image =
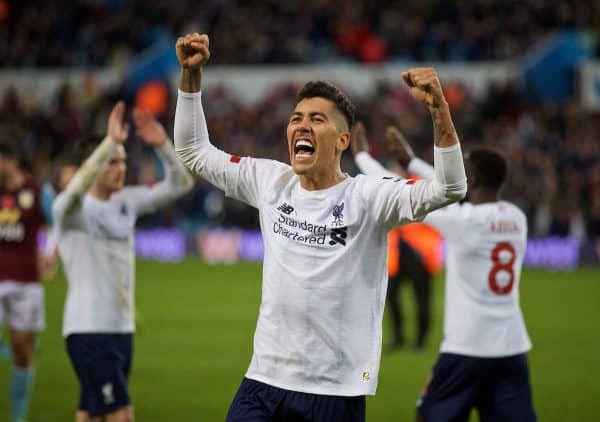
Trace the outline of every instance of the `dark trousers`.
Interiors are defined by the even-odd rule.
[[[233,422],[365,422],[366,404],[365,396],[346,397],[311,394],[286,390],[250,379],[244,378],[229,409],[226,421]]]
[[[526,354],[492,358],[475,357],[448,353],[441,353],[436,363],[431,377],[418,403],[417,412],[417,421],[434,422],[467,422],[472,409],[477,408],[479,415],[479,420],[483,422],[535,422],[537,418],[533,405],[528,362]]]
[[[400,253],[400,264],[398,273],[393,277],[388,280],[387,301],[387,305],[392,319],[393,329],[393,335],[392,346],[400,346],[404,344],[403,312],[399,294],[400,285],[409,280],[413,287],[416,299],[417,317],[417,329],[416,348],[423,348],[430,328],[431,309],[431,277],[424,264],[420,255],[405,242],[401,240],[399,243]]]

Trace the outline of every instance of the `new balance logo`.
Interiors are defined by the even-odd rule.
[[[330,235],[331,239],[328,243],[332,246],[338,244],[340,244],[344,246],[346,245],[347,231],[347,227],[342,227],[338,228],[333,228]]]
[[[288,215],[292,213],[294,210],[294,208],[290,205],[284,202],[284,203],[280,205],[277,209],[282,212]]]

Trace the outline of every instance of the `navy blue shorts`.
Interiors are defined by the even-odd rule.
[[[430,380],[419,402],[417,412],[425,422],[445,421],[468,421],[472,409],[477,408],[481,422],[497,422],[509,421],[530,422],[537,421],[532,401],[527,354],[496,358],[480,358],[446,353],[442,353],[435,366]]]
[[[234,398],[229,410],[226,421],[231,422],[330,422],[334,421],[347,422],[365,422],[365,396],[348,397],[321,395],[297,392],[278,388],[250,379],[244,378]]]
[[[91,333],[89,334],[71,334],[66,339],[66,345],[68,354],[78,378],[80,385],[80,399],[78,409],[87,412],[92,416],[107,414],[130,404],[130,398],[128,393],[127,384],[131,366],[133,334],[101,334]]]

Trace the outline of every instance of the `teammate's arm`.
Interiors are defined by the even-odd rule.
[[[129,130],[129,125],[123,121],[125,110],[125,104],[120,100],[113,108],[108,119],[107,130],[107,135],[101,143],[79,169],[73,177],[65,190],[56,199],[53,205],[53,215],[56,225],[64,224],[64,220],[80,207],[82,199],[105,164],[109,160],[119,144],[123,144],[127,138]]]
[[[259,181],[257,177],[259,160],[238,157],[224,152],[214,147],[210,141],[201,99],[201,89],[202,67],[210,56],[208,35],[195,33],[180,37],[176,44],[176,52],[181,68],[181,74],[175,118],[174,139],[176,153],[188,169],[222,190],[229,196],[243,201],[253,206],[258,206]]]
[[[368,142],[365,128],[363,123],[359,121],[360,122],[356,122],[351,132],[351,149],[356,165],[363,174],[367,175],[391,177],[398,177],[397,175],[389,171],[375,159],[370,155]]]
[[[193,179],[191,175],[179,160],[164,128],[151,114],[146,111],[136,108],[133,113],[133,117],[138,136],[147,144],[154,148],[165,168],[165,179],[151,187],[145,187],[138,190],[139,194],[135,194],[133,200],[138,214],[150,212],[173,200],[189,191],[193,185]]]
[[[433,166],[421,159],[417,157],[409,143],[397,127],[391,126],[386,129],[386,143],[387,149],[396,159],[399,164],[406,169],[410,174],[414,174],[424,179],[433,179],[435,176],[435,170]],[[435,228],[446,236],[452,235],[454,229],[462,224],[462,215],[458,204],[452,204],[448,206],[427,214],[423,222]]]
[[[417,157],[409,143],[399,129],[393,126],[389,126],[386,131],[386,145],[388,150],[396,159],[399,164],[410,173],[418,176],[424,179],[431,179],[435,178],[435,171],[434,167]]]

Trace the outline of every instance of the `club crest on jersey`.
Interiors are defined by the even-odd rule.
[[[34,196],[32,191],[28,189],[25,189],[20,192],[18,196],[18,203],[21,208],[25,210],[31,208],[33,204],[34,200]]]
[[[342,203],[333,207],[332,216],[333,214],[334,219],[332,223],[333,226],[336,227],[343,226],[344,224],[343,218],[344,202],[342,202]]]
[[[288,215],[290,215],[294,210],[294,208],[290,205],[285,202],[283,203],[276,209]]]

